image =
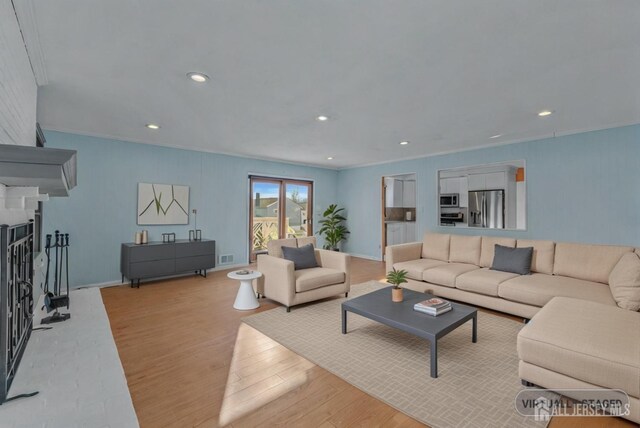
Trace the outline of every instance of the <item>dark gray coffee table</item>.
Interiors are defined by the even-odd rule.
[[[435,296],[429,294],[416,292],[408,289],[403,289],[404,301],[399,303],[391,302],[391,287],[386,287],[342,303],[342,333],[347,334],[347,312],[351,312],[420,337],[427,339],[430,343],[431,361],[430,365],[431,377],[437,378],[437,340],[466,322],[472,319],[472,342],[477,343],[477,309],[472,307],[452,302],[452,310],[436,317],[413,310],[414,304]]]

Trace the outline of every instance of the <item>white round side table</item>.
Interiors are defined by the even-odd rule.
[[[240,271],[229,272],[227,276],[232,279],[240,280],[240,286],[233,307],[238,310],[250,310],[258,308],[260,305],[256,297],[252,284],[252,280],[263,276],[259,271],[251,271],[247,274],[239,274]]]

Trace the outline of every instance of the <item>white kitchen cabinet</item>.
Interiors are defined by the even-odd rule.
[[[403,183],[401,180],[390,178],[385,178],[385,207],[390,208],[398,207],[402,207],[403,201]]]
[[[386,244],[387,246],[400,244],[412,242],[416,242],[416,226],[415,222],[391,222],[386,224],[386,235],[387,239]]]
[[[385,208],[389,208],[393,207],[393,180],[394,179],[385,177],[384,180],[384,186]]]
[[[449,183],[448,179],[442,178],[444,179],[440,179],[440,194],[443,194],[448,193]]]
[[[468,191],[470,191],[485,190],[486,186],[485,174],[469,174],[468,177]]]
[[[506,177],[506,172],[496,172],[494,173],[489,173],[485,174],[485,182],[486,190],[506,189],[507,182]]]
[[[495,173],[475,174],[468,174],[468,191],[488,190],[505,189],[507,184],[506,176],[506,172],[493,172]]]
[[[395,245],[404,243],[404,222],[395,222],[386,224],[387,230],[387,245]]]
[[[459,193],[459,181],[457,177],[455,178],[445,178],[440,180],[441,188],[440,194],[446,194]]]
[[[459,207],[468,207],[468,178],[466,177],[460,177],[459,180],[459,186],[458,190],[459,196]]]
[[[416,208],[416,182],[414,181],[406,180],[402,182],[403,190],[402,207],[409,208]]]
[[[401,180],[394,180],[394,197],[393,199],[394,207],[403,207],[403,181]]]
[[[415,242],[417,241],[416,236],[416,227],[415,222],[406,222],[404,223],[405,227],[405,231],[404,242],[406,243]]]

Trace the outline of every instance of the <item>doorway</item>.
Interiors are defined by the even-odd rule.
[[[270,240],[303,237],[313,235],[312,220],[313,182],[309,181],[254,176],[250,176],[250,212],[249,219],[250,261],[255,261],[258,254],[263,254],[267,252],[267,244]]]
[[[417,197],[416,180],[416,173],[404,174],[387,176],[383,176],[381,180],[382,189],[381,196],[382,222],[381,226],[382,232],[382,259],[384,260],[386,246],[412,242],[416,242],[416,201]]]

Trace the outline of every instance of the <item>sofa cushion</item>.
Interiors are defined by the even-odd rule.
[[[516,247],[516,240],[511,238],[507,238],[491,237],[483,236],[481,245],[480,266],[483,267],[491,267],[493,263],[494,253],[496,244],[501,245],[507,247]]]
[[[555,244],[553,241],[541,240],[531,240],[517,239],[517,248],[534,247],[531,268],[531,272],[537,272],[551,275],[553,272],[555,248]]]
[[[500,283],[518,276],[517,274],[491,270],[488,268],[483,268],[464,273],[457,277],[455,283],[455,287],[464,290],[492,296],[498,296],[498,287]]]
[[[477,265],[479,265],[481,246],[481,236],[471,236],[451,235],[450,241],[449,260],[451,262],[466,263]]]
[[[556,297],[537,313],[529,324],[523,327],[518,335],[517,346],[520,359],[526,362],[591,384],[614,389],[621,389],[633,397],[640,397],[640,313],[622,310],[618,308],[582,300]]]
[[[345,273],[341,271],[334,269],[319,267],[314,268],[298,270],[294,272],[295,278],[295,284],[296,292],[303,292],[330,285],[342,283],[345,281]]]
[[[268,255],[276,257],[281,258],[283,257],[282,248],[283,246],[297,248],[297,243],[295,237],[290,239],[286,239],[272,240],[267,242]]]
[[[297,241],[297,245],[298,247],[302,247],[306,245],[311,244],[315,247],[317,247],[316,237],[314,236],[308,236],[306,237],[300,237],[296,239]]]
[[[439,260],[429,259],[419,259],[403,262],[394,263],[393,268],[400,270],[405,270],[408,272],[407,277],[418,281],[423,281],[423,272],[428,269],[447,264],[447,263]]]
[[[439,260],[447,262],[449,260],[450,238],[449,234],[425,233],[423,240],[422,253],[422,258]]]
[[[609,280],[609,286],[615,301],[620,308],[635,311],[640,311],[640,257],[635,253],[626,253],[616,265],[610,275]]]
[[[574,298],[593,301],[609,305],[616,305],[608,286],[599,283],[561,276],[555,276],[536,273],[530,275],[521,276],[505,281],[499,285],[498,295],[505,299],[541,307],[548,303],[552,298],[558,296]]]
[[[513,273],[521,275],[529,275],[531,272],[531,264],[533,249],[532,247],[520,248],[514,248],[506,247],[496,244],[494,259],[491,269],[494,270]]]
[[[284,259],[289,260],[294,262],[294,269],[296,270],[313,268],[318,266],[316,258],[313,244],[309,244],[299,248],[285,247],[281,247]]]
[[[626,253],[633,252],[633,247],[580,244],[568,243],[557,243],[556,246],[554,264],[554,275],[560,275],[607,284],[611,272],[622,256]]]
[[[466,272],[479,269],[479,267],[471,264],[455,263],[450,263],[445,265],[435,267],[424,271],[423,274],[423,280],[433,284],[451,287],[455,287],[455,281],[458,276]]]

